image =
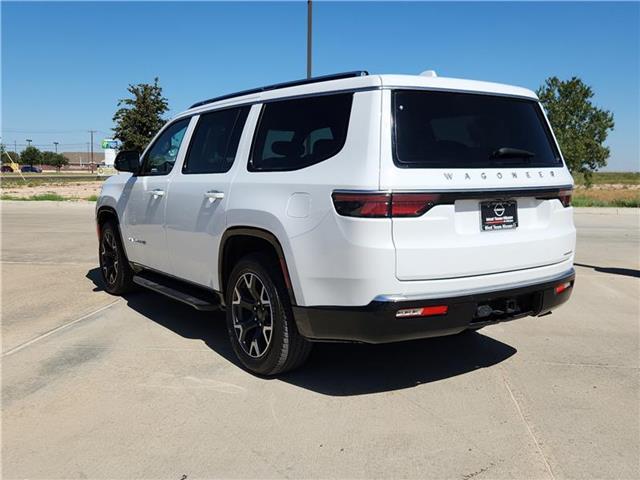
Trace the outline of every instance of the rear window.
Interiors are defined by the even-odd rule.
[[[286,171],[300,169],[320,162],[334,156],[343,148],[346,139],[353,93],[328,95],[272,102],[264,105],[254,140],[249,170],[254,171]]]
[[[424,91],[399,90],[393,92],[394,140],[394,162],[401,167],[424,168],[498,168],[506,166],[513,167],[553,167],[562,165],[559,153],[555,146],[539,105],[535,101],[506,97],[476,94]]]

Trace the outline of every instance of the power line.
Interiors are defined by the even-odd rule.
[[[86,146],[89,142],[66,143],[62,142],[51,142],[47,143],[31,143],[31,146],[42,147],[49,147],[57,143],[60,147],[69,146]],[[12,142],[9,144],[19,147],[24,147],[29,146],[29,144],[16,142]],[[95,147],[100,147],[100,142],[94,142]]]
[[[52,134],[73,133],[77,133],[86,132],[86,129],[78,129],[62,130],[48,129],[40,130],[26,129],[22,129],[2,128],[1,131],[4,132],[13,133],[36,134]],[[112,132],[104,130],[94,130],[100,133],[111,134]]]

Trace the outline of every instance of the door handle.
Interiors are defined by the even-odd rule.
[[[165,195],[165,191],[160,189],[156,189],[146,192],[149,194],[154,196],[155,197],[162,197]]]
[[[224,197],[224,192],[222,192],[214,190],[211,190],[204,193],[205,197],[211,200],[223,199]]]

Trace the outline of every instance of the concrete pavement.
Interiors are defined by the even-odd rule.
[[[151,293],[139,292],[119,300],[102,292],[98,275],[92,205],[42,202],[2,202],[2,478],[197,478],[201,477],[306,478],[638,478],[640,471],[638,330],[640,282],[638,215],[576,214],[579,235],[577,261],[578,278],[571,302],[550,316],[494,326],[472,335],[379,346],[318,344],[305,367],[280,378],[267,380],[255,377],[238,368],[227,340],[222,315],[201,313]]]

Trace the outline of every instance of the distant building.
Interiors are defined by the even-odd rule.
[[[87,168],[91,161],[91,157],[90,153],[86,152],[61,152],[69,161],[69,165],[65,169],[72,170],[82,168]],[[93,156],[95,165],[96,163],[98,165],[105,162],[105,154],[102,152],[94,152]]]

